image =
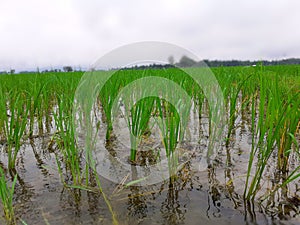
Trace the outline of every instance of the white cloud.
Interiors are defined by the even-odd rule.
[[[56,0],[48,1],[44,0],[10,1],[0,0],[0,70],[11,68],[21,69],[60,65],[87,66],[105,53],[121,45],[139,41],[152,40],[165,41],[185,47],[197,54],[200,58],[223,59],[253,59],[289,57],[300,57],[300,49],[299,45],[300,35],[299,27],[300,15],[298,11],[300,4],[299,0],[273,0],[259,1],[231,0],[225,1],[219,0],[162,0],[144,1],[132,0],[126,1],[114,0],[110,1],[94,0],[85,1],[75,0]]]

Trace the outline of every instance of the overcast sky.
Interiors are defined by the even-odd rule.
[[[66,65],[87,67],[104,54],[117,47],[134,42],[151,40],[168,42],[186,48],[194,53],[201,59],[276,59],[292,57],[300,57],[300,0],[164,0],[129,0],[125,1],[117,0],[48,0],[0,0],[0,71],[12,68],[19,70],[23,69],[51,67]]]

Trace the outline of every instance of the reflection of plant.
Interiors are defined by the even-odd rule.
[[[162,203],[161,208],[160,210],[163,217],[166,222],[166,224],[180,224],[184,221],[185,217],[186,209],[183,208],[187,206],[181,206],[179,197],[180,195],[181,187],[179,183],[176,183],[171,180],[170,180],[167,192],[166,198]]]
[[[13,200],[14,190],[17,179],[17,175],[15,176],[11,187],[8,187],[4,172],[3,171],[0,167],[0,196],[3,207],[4,214],[7,222],[7,224],[11,225],[12,224],[16,224],[16,221],[14,213]]]
[[[130,187],[130,192],[128,195],[128,214],[133,217],[143,218],[147,217],[147,197],[148,197],[143,190],[139,190],[142,188],[138,187]]]

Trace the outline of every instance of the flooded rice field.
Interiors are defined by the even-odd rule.
[[[209,97],[182,72],[172,68],[167,70],[147,70],[141,74],[139,70],[119,70],[99,91],[85,89],[79,98],[75,93],[89,81],[82,82],[83,73],[56,73],[13,75],[2,76],[0,90],[0,201],[0,224],[155,224],[290,224],[300,224],[300,153],[299,149],[300,135],[300,97],[299,66],[282,67],[240,68],[221,68],[213,70],[220,85],[219,89],[213,86],[211,96],[215,97],[221,89],[222,98],[216,99]],[[182,98],[179,91],[167,92],[170,101],[159,94],[144,97],[147,87],[129,86],[141,77],[156,77],[161,76],[170,80],[188,93],[189,98]],[[118,92],[128,85],[129,95],[119,97]],[[160,79],[162,88],[174,91],[164,81]],[[195,74],[203,72],[201,68],[193,68]],[[149,85],[150,78],[146,82],[151,94],[153,85]],[[86,98],[91,93],[96,93],[95,98]],[[114,104],[119,107],[113,115]],[[100,75],[106,76],[103,70]]]

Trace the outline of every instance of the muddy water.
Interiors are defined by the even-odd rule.
[[[102,178],[103,191],[108,195],[113,208],[117,215],[120,224],[221,224],[298,224],[300,219],[295,218],[288,221],[279,221],[276,217],[272,218],[258,211],[254,212],[251,208],[244,209],[243,203],[240,197],[224,185],[225,173],[211,170],[192,174],[186,173],[172,185],[167,181],[147,187],[134,187],[118,190],[116,184]],[[53,154],[42,152],[44,139],[35,139],[33,143],[24,143],[18,163],[18,171],[20,178],[16,188],[15,201],[17,216],[29,224],[112,224],[111,215],[107,208],[101,195],[84,191],[76,191],[64,188],[61,184]]]
[[[245,177],[251,144],[249,122],[246,115],[239,115],[237,125],[233,135],[231,145],[224,148],[218,155],[218,165],[213,169],[196,170],[192,165],[200,158],[207,143],[208,132],[207,127],[207,115],[203,115],[200,122],[196,113],[191,116],[191,121],[187,132],[190,141],[183,143],[179,147],[183,154],[188,154],[192,160],[179,171],[177,179],[173,182],[166,180],[150,186],[123,188],[101,176],[102,187],[110,202],[120,224],[155,224],[159,225],[166,224],[294,224],[300,224],[300,218],[297,214],[298,206],[292,207],[290,203],[281,197],[285,194],[287,198],[299,194],[299,180],[292,183],[286,193],[280,192],[273,200],[268,207],[255,203],[245,204],[242,199],[244,189]],[[35,138],[23,144],[17,162],[17,171],[19,175],[14,199],[17,217],[29,224],[112,224],[111,214],[101,194],[79,190],[64,188],[59,177],[54,153],[48,150],[49,136]],[[116,155],[125,161],[129,154],[126,144],[126,130],[122,127],[114,133],[116,137],[111,143],[99,142],[98,147],[101,151],[114,150]],[[275,163],[269,163],[262,186],[262,193],[273,186],[276,181]],[[153,132],[144,142],[145,145],[162,148],[157,133]],[[1,162],[3,167],[7,167],[5,154],[1,153]],[[298,164],[297,158],[292,159],[292,163]],[[104,131],[98,140],[103,140]],[[1,145],[2,151],[5,152],[5,145]],[[89,184],[95,183],[92,177]],[[0,224],[6,223],[1,219]]]

